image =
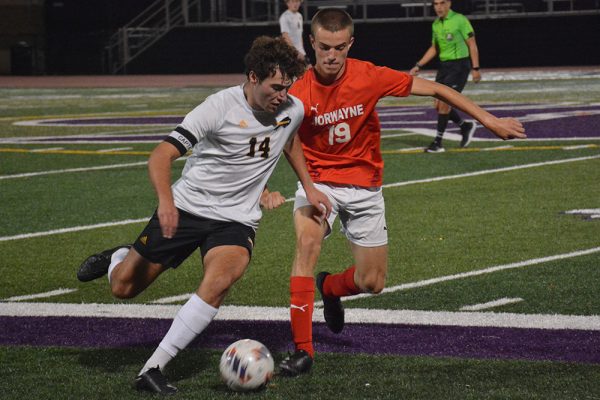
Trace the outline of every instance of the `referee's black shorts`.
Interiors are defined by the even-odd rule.
[[[199,217],[179,209],[179,220],[177,229],[173,238],[167,239],[162,236],[159,220],[156,211],[133,245],[137,252],[149,261],[171,268],[176,268],[198,248],[200,248],[202,258],[212,248],[224,245],[236,245],[246,248],[251,256],[255,238],[255,230],[251,227],[237,222],[221,221]]]
[[[461,59],[441,62],[437,73],[435,81],[450,87],[459,92],[462,92],[467,82],[471,67],[471,63],[469,58],[463,58]]]

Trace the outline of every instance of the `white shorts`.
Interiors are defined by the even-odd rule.
[[[340,215],[341,231],[347,238],[351,242],[364,247],[374,247],[386,245],[388,241],[387,228],[385,218],[385,206],[381,187],[371,188],[364,188],[353,186],[336,186],[319,183],[315,183],[316,188],[327,195],[332,204],[332,211],[327,221],[329,226],[326,238],[331,233],[331,229],[337,216]],[[295,194],[294,212],[299,208],[312,205],[308,202],[303,186],[298,182],[298,189]]]

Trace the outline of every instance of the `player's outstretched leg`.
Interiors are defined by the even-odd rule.
[[[122,248],[131,248],[131,245],[123,245],[107,250],[88,257],[80,266],[77,275],[78,280],[82,282],[87,282],[101,277],[107,274],[113,253]]]
[[[311,368],[313,363],[313,359],[307,351],[300,349],[291,354],[287,357],[279,364],[280,372],[282,375],[289,376],[295,376],[309,372]]]
[[[135,388],[140,391],[147,391],[157,393],[163,395],[171,395],[177,393],[177,388],[169,383],[158,367],[154,367],[149,369],[135,378],[134,384]]]
[[[340,333],[343,329],[345,321],[345,317],[344,308],[339,297],[330,296],[324,295],[323,287],[325,279],[331,273],[327,272],[320,272],[316,278],[316,286],[322,298],[324,306],[324,319],[329,329],[334,333]]]

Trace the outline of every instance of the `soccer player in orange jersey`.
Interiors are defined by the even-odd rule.
[[[321,213],[307,201],[303,190],[300,186],[295,197],[294,218],[296,234],[296,252],[292,267],[290,284],[291,304],[290,310],[292,334],[296,351],[280,363],[280,373],[292,376],[308,372],[313,364],[312,321],[315,282],[314,271],[320,253],[322,241],[331,231],[335,218],[339,215],[343,232],[348,239],[355,264],[338,274],[319,273],[316,278],[316,286],[323,299],[325,320],[329,329],[336,333],[342,332],[344,324],[344,311],[339,297],[363,293],[378,293],[383,290],[387,271],[387,232],[382,188],[383,162],[380,150],[380,124],[375,108],[379,99],[386,96],[407,96],[411,94],[435,97],[465,112],[502,139],[525,138],[524,129],[520,122],[512,118],[498,119],[456,91],[446,86],[388,68],[376,66],[371,63],[346,57],[354,42],[352,18],[340,8],[321,9],[312,19],[310,40],[316,56],[314,68],[306,72],[291,88],[289,92],[304,102],[305,114],[299,132],[309,172],[318,189],[328,196],[332,204],[332,212],[325,221],[314,217]]]

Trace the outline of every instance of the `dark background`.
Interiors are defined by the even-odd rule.
[[[35,22],[36,28],[10,45],[12,75],[35,75],[108,74],[105,49],[109,36],[148,6],[152,0],[50,0],[39,3],[38,7],[29,7],[28,14],[19,24],[27,24],[27,18]],[[482,68],[560,66],[579,66],[600,65],[600,13],[591,15],[529,16],[506,18],[488,18],[469,16],[476,32]],[[128,74],[186,74],[209,73],[243,73],[243,57],[253,39],[260,34],[279,35],[279,26],[274,24],[262,26],[235,26],[176,28],[127,66]],[[395,22],[357,22],[355,28],[356,41],[349,55],[401,70],[409,69],[419,59],[430,44],[432,17],[426,20],[399,20]],[[453,4],[453,9],[468,14],[471,10],[457,0]],[[305,25],[305,49],[312,54],[307,38],[309,26]],[[374,9],[369,16],[377,16],[378,9]],[[315,12],[311,11],[304,19],[310,19]],[[8,14],[0,12],[6,16],[0,18],[8,21]],[[434,61],[427,68],[436,68]]]

